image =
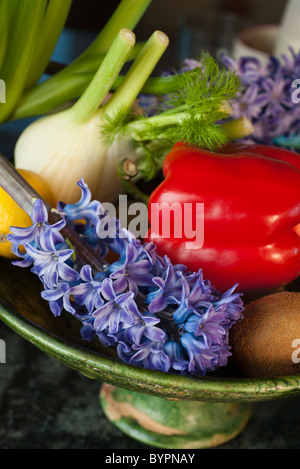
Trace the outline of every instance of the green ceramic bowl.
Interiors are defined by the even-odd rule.
[[[244,428],[251,415],[251,402],[266,401],[300,394],[300,375],[275,377],[271,379],[256,379],[244,377],[237,371],[231,363],[217,374],[202,378],[178,376],[170,373],[156,372],[119,362],[113,349],[105,348],[97,341],[89,343],[83,342],[80,335],[80,323],[69,314],[62,314],[59,318],[54,318],[47,304],[40,296],[41,285],[38,279],[26,269],[12,266],[10,261],[2,259],[0,263],[0,319],[17,333],[41,350],[71,368],[90,378],[97,379],[103,383],[100,400],[107,417],[125,432],[135,438],[152,445],[167,448],[198,448],[215,446],[232,438]]]

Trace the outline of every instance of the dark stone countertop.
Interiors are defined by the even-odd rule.
[[[154,449],[125,435],[106,418],[99,403],[98,395],[101,383],[85,377],[62,364],[53,358],[45,354],[0,322],[0,339],[5,341],[6,349],[6,363],[0,363],[0,449],[93,449],[118,450],[150,450]],[[253,416],[245,429],[233,440],[217,448],[224,449],[300,449],[300,396],[268,402],[253,404]]]

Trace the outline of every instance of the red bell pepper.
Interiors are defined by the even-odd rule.
[[[294,152],[260,145],[229,145],[218,153],[208,152],[186,144],[176,144],[165,158],[163,166],[164,181],[151,194],[148,208],[150,227],[147,239],[156,242],[158,254],[165,254],[175,263],[185,264],[191,271],[203,270],[203,275],[219,290],[224,291],[238,282],[240,291],[251,294],[276,290],[296,279],[300,274],[300,237],[297,232],[300,222],[300,156]],[[204,204],[204,242],[202,247],[185,243],[192,241],[185,234],[184,225],[187,221],[174,216],[170,218],[170,236],[164,236],[162,223],[153,225],[153,206],[160,207],[166,202],[170,207],[174,202],[180,205],[184,215],[184,203],[190,203],[194,207],[192,219],[194,229],[202,224],[197,219],[196,204]],[[161,222],[170,214],[162,212]],[[175,233],[181,231],[183,236],[176,238]]]
[[[248,152],[256,154],[260,154],[276,160],[284,161],[290,164],[295,167],[300,171],[300,156],[298,153],[288,150],[277,147],[270,146],[259,144],[255,144],[247,145],[243,144],[229,143],[221,149],[220,153],[230,153],[232,154],[242,152]],[[300,235],[300,223],[293,229]]]

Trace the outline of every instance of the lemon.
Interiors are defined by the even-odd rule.
[[[32,220],[2,188],[0,188],[0,256],[13,259],[17,257],[11,252],[11,243],[6,238],[11,226],[24,227],[32,226]],[[33,171],[21,169],[16,169],[22,176],[51,207],[56,207],[56,200],[54,195],[47,182],[40,175],[33,172]]]

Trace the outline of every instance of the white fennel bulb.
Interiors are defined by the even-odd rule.
[[[117,176],[117,164],[124,157],[134,158],[134,149],[130,139],[115,140],[109,147],[101,140],[100,129],[101,118],[98,112],[83,124],[74,124],[73,120],[67,115],[68,110],[64,112],[39,119],[27,127],[18,140],[15,149],[15,166],[19,168],[31,170],[43,176],[50,184],[58,200],[68,203],[73,203],[77,201],[80,195],[80,190],[76,183],[83,177],[87,183],[95,199],[105,202],[114,201],[123,187]]]
[[[90,188],[93,198],[105,202],[114,202],[123,188],[117,174],[117,165],[120,160],[127,157],[134,159],[134,146],[130,137],[116,138],[112,143],[108,144],[101,131],[103,124],[121,112],[124,117],[130,112],[136,98],[168,44],[168,37],[163,33],[157,30],[146,43],[129,70],[120,86],[109,100],[106,99],[110,89],[128,58],[130,52],[135,43],[135,35],[127,29],[122,29],[109,50],[94,78],[87,89],[75,104],[69,109],[39,119],[27,127],[18,139],[15,149],[15,166],[19,169],[29,169],[42,175],[49,183],[58,199],[66,203],[73,203],[78,200],[80,192],[77,183],[82,177]]]

